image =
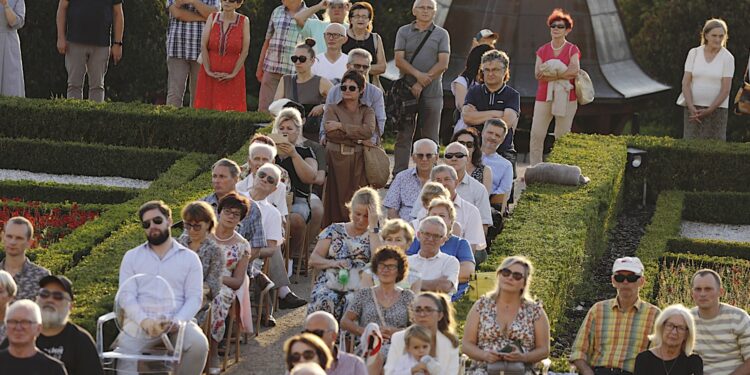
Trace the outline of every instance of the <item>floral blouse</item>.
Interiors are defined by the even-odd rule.
[[[207,237],[201,244],[197,252],[202,264],[203,272],[203,279],[210,291],[209,300],[218,295],[222,285],[222,274],[224,270],[226,260],[222,251],[213,239]],[[185,232],[176,240],[185,247],[190,248],[191,239]]]

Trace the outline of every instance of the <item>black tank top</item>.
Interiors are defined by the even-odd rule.
[[[348,38],[346,43],[342,47],[342,52],[347,54],[353,49],[357,48],[361,48],[368,51],[372,56],[372,64],[378,63],[376,49],[376,33],[371,32],[368,38],[364,40],[357,40],[351,37]]]

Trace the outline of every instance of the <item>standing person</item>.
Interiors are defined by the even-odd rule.
[[[721,19],[708,19],[704,25],[701,35],[701,46],[690,49],[686,59],[682,84],[682,91],[685,108],[683,112],[684,134],[685,140],[694,138],[726,140],[726,130],[728,115],[728,107],[731,84],[735,68],[734,63],[734,57],[726,47],[728,36],[728,30],[726,22]]]
[[[469,152],[470,156],[470,163],[467,164],[466,171],[469,175],[484,185],[489,195],[492,191],[493,172],[491,168],[483,164],[481,146],[481,137],[474,127],[460,130],[453,135],[450,142],[457,142],[465,146]]]
[[[194,102],[194,107],[226,111],[233,111],[246,112],[245,63],[248,54],[250,42],[250,25],[247,17],[236,12],[242,5],[242,0],[222,0],[222,11],[209,16],[201,36],[201,53],[203,57],[202,68],[199,72]]]
[[[338,23],[332,23],[326,27],[324,34],[326,49],[325,53],[319,55],[312,67],[312,73],[326,79],[335,84],[340,83],[342,77],[347,70],[347,64],[348,58],[347,54],[343,53],[341,47],[347,41],[346,28],[342,25]]]
[[[625,257],[616,259],[613,265],[611,280],[613,286],[617,291],[616,298],[598,302],[591,307],[576,336],[569,359],[582,375],[633,374],[636,356],[650,346],[648,336],[653,330],[655,321],[660,311],[657,307],[640,299],[639,292],[645,281],[643,274],[644,268],[640,260],[634,257]]]
[[[470,88],[483,82],[483,77],[480,70],[482,57],[484,53],[493,49],[489,45],[482,44],[472,48],[467,58],[464,71],[451,83],[451,91],[454,95],[456,114],[454,114],[455,125],[453,131],[454,135],[467,127],[461,115],[462,108],[466,103],[466,96]]]
[[[543,45],[536,51],[535,76],[539,82],[535,100],[530,140],[530,165],[532,166],[542,162],[542,155],[544,139],[548,131],[549,122],[555,117],[555,138],[559,138],[570,132],[577,109],[577,99],[575,87],[575,79],[580,68],[581,52],[575,44],[568,42],[565,38],[572,30],[574,24],[571,15],[561,9],[554,9],[547,19],[547,25],[550,29],[551,42]],[[557,97],[554,101],[566,103],[562,112],[555,113],[552,99],[548,93],[549,83],[556,81],[568,81],[572,87],[569,91],[568,97]],[[558,60],[567,66],[567,70],[561,74],[548,75],[542,72],[541,67],[545,62],[554,59]]]
[[[369,71],[369,82],[382,89],[379,77],[381,74],[385,73],[387,62],[382,40],[379,34],[372,32],[374,16],[374,10],[368,2],[361,1],[353,4],[349,12],[350,27],[347,31],[347,41],[342,47],[342,51],[347,54],[356,49],[363,49],[369,52],[372,57],[372,61]]]
[[[38,292],[39,281],[44,277],[50,274],[48,270],[31,262],[26,255],[26,251],[30,248],[33,241],[34,228],[31,222],[23,217],[17,216],[11,218],[5,223],[2,234],[5,253],[5,257],[0,263],[0,270],[6,271],[13,277],[17,287],[16,300],[27,299],[34,299]]]
[[[5,325],[5,315],[10,304],[14,299],[17,291],[17,287],[15,282],[10,274],[4,270],[0,270],[0,341],[5,340],[7,331],[7,327]]]
[[[670,305],[662,311],[656,321],[653,333],[649,337],[653,345],[651,349],[641,352],[636,358],[634,375],[702,375],[704,371],[702,358],[693,352],[696,334],[694,320],[689,310],[682,305]]]
[[[695,320],[696,336],[694,352],[702,358],[704,373],[712,375],[737,375],[750,373],[750,317],[747,312],[737,307],[719,301],[725,292],[720,275],[711,269],[701,269],[694,274],[692,280],[692,297],[697,307],[690,309]]]
[[[348,217],[345,202],[349,201],[356,190],[367,185],[363,148],[371,144],[371,139],[377,130],[374,110],[362,103],[360,98],[365,88],[365,79],[363,75],[355,71],[348,71],[343,77],[341,85],[343,100],[337,104],[326,109],[323,120],[326,141],[327,161],[329,172],[324,190],[323,204],[325,209],[322,225],[327,226],[332,223],[345,221]]]
[[[412,9],[412,13],[416,19],[411,23],[403,26],[397,31],[394,51],[395,61],[402,77],[406,78],[411,88],[412,93],[418,100],[418,109],[415,122],[411,117],[401,124],[396,140],[395,151],[395,165],[393,171],[393,176],[408,168],[408,158],[411,144],[417,139],[429,138],[438,143],[440,121],[443,104],[442,74],[447,70],[450,56],[450,37],[446,30],[434,24],[437,4],[435,0],[415,0]],[[421,44],[421,49],[416,51]]]
[[[123,49],[124,15],[122,5],[122,0],[113,0],[90,2],[59,0],[56,17],[57,33],[57,49],[59,53],[65,55],[65,66],[68,74],[67,87],[67,98],[83,99],[84,78],[88,74],[89,82],[88,99],[98,102],[103,102],[105,98],[105,90],[104,81],[110,56],[117,65],[122,57]]]
[[[499,38],[499,34],[489,29],[481,29],[475,36],[472,40],[472,48],[474,48],[481,45],[485,45],[490,47],[494,49],[495,45]]]
[[[25,299],[16,302],[8,308],[5,323],[8,327],[8,349],[0,351],[0,374],[53,375],[68,375],[63,363],[45,354],[36,347],[36,341],[42,330],[42,318],[39,306],[32,301]]]
[[[303,39],[310,38],[314,39],[316,43],[315,54],[322,54],[326,52],[326,40],[324,34],[327,27],[333,23],[338,23],[347,26],[347,14],[350,8],[349,0],[320,0],[316,5],[309,7],[298,12],[294,15],[294,20],[297,26],[301,28],[300,34]],[[323,20],[318,19],[315,14],[324,9]]]
[[[338,322],[332,314],[324,311],[317,311],[308,315],[305,319],[303,333],[313,334],[321,338],[328,347],[332,355],[332,361],[331,366],[325,373],[328,375],[368,375],[367,369],[362,359],[355,355],[351,354],[339,349],[336,345],[337,340],[339,336],[339,326]]]
[[[415,166],[400,172],[393,179],[384,199],[384,206],[387,210],[388,219],[400,218],[408,222],[411,220],[411,213],[414,209],[415,197],[419,196],[424,184],[430,180],[430,173],[437,162],[439,156],[438,149],[438,145],[430,139],[423,138],[414,142],[412,156]]]
[[[167,6],[169,14],[169,20],[167,34],[167,53],[168,87],[166,104],[182,108],[186,86],[189,79],[190,105],[193,106],[196,96],[198,75],[201,68],[197,61],[201,51],[201,43],[204,25],[211,14],[218,11],[220,6],[220,0],[167,0]],[[202,57],[208,60],[208,55]]]
[[[0,6],[2,6],[2,16],[0,16],[0,61],[4,61],[0,69],[0,95],[5,96],[12,96],[25,97],[25,89],[20,41],[17,31],[22,28],[25,22],[25,15],[26,11],[25,0],[0,0]]]
[[[267,113],[269,106],[272,102],[281,78],[285,74],[292,74],[294,69],[291,58],[297,44],[301,41],[299,29],[294,23],[293,17],[298,12],[307,8],[303,0],[282,0],[282,5],[275,8],[271,15],[260,55],[256,72],[256,78],[261,84],[260,88],[258,110]]]

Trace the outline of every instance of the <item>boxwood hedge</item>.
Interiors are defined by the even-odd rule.
[[[13,198],[19,198],[26,201],[57,202],[76,202],[82,204],[114,204],[121,203],[133,198],[139,194],[139,190],[135,189],[94,185],[85,185],[61,184],[50,182],[40,182],[25,180],[20,181],[0,181],[0,197]]]
[[[732,192],[692,192],[686,193],[685,205],[683,215],[685,220],[715,223],[741,225],[750,224],[750,193]],[[746,167],[750,170],[750,164]]]

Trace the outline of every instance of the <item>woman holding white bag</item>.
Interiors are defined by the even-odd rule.
[[[570,132],[574,116],[577,110],[577,98],[575,90],[575,79],[579,71],[581,52],[575,44],[568,42],[565,38],[573,28],[573,19],[568,13],[561,9],[555,9],[547,19],[547,23],[550,28],[551,42],[543,45],[536,51],[535,75],[539,82],[536,97],[533,116],[530,140],[530,166],[541,163],[544,139],[550,122],[555,117],[555,137],[559,138]]]

